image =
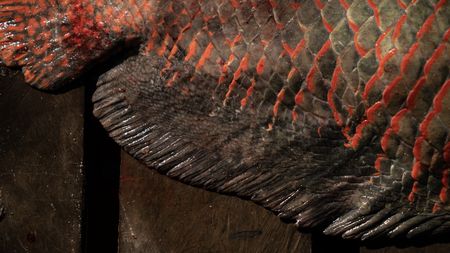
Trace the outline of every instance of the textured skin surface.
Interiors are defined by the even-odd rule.
[[[450,161],[450,82],[449,78],[450,36],[450,3],[445,0],[363,0],[243,1],[231,0],[195,1],[71,1],[55,3],[59,8],[44,8],[48,1],[39,2],[44,17],[52,16],[51,22],[41,23],[40,29],[51,32],[40,40],[47,50],[30,49],[30,16],[17,1],[1,0],[0,5],[0,35],[5,38],[0,43],[0,57],[6,64],[23,66],[27,81],[39,87],[50,88],[79,73],[86,64],[100,57],[120,41],[138,39],[142,41],[140,53],[104,75],[99,82],[94,101],[96,105],[95,113],[114,139],[126,150],[149,166],[190,184],[251,199],[303,227],[331,225],[324,231],[350,238],[368,238],[382,235],[409,236],[449,232],[450,219],[447,193]]]

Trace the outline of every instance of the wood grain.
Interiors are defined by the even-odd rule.
[[[4,216],[0,221],[0,252],[80,252],[81,232],[81,218],[83,169],[83,119],[84,95],[82,87],[59,95],[46,94],[31,88],[19,76],[8,71],[3,71],[4,76],[0,76],[0,198],[4,208]]]
[[[158,174],[158,173],[145,167],[125,153],[122,153],[120,196],[119,253],[134,252],[309,252],[311,238],[309,234],[300,234],[294,226],[282,223],[277,217],[266,210],[248,201],[244,201],[235,197],[221,195],[185,185]]]

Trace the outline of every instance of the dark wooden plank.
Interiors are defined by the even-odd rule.
[[[248,201],[244,201],[235,197],[221,195],[185,185],[161,175],[156,172],[145,167],[123,152],[121,168],[119,244],[119,252],[123,253],[132,252],[310,252],[310,235],[299,233],[294,226],[283,223],[274,215],[268,211]]]
[[[84,97],[82,87],[63,94],[55,95],[47,94],[33,89],[26,85],[18,74],[7,74],[0,77],[0,183],[1,201],[4,206],[4,216],[0,223],[0,252],[79,252],[81,236],[80,226],[82,200],[83,134],[83,111]]]

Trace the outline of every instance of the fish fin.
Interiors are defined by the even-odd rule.
[[[255,202],[274,212],[287,221],[291,221],[302,227],[317,227],[330,222],[349,209],[348,202],[356,187],[367,179],[363,177],[351,177],[339,176],[344,167],[358,166],[356,160],[352,160],[354,150],[343,148],[344,138],[332,136],[333,129],[324,126],[321,135],[310,135],[275,126],[271,131],[265,128],[272,119],[259,118],[258,113],[250,111],[239,111],[240,103],[223,105],[222,99],[215,99],[216,78],[210,78],[204,73],[196,73],[195,67],[187,64],[173,62],[171,67],[167,69],[165,59],[155,56],[149,57],[140,55],[129,59],[100,77],[93,99],[95,115],[113,138],[129,153],[149,167],[191,185],[197,186],[216,192],[235,195]],[[172,83],[174,73],[177,78],[176,82]],[[323,160],[324,154],[329,158]],[[263,105],[259,110],[265,110]]]
[[[324,231],[325,234],[332,235],[341,235],[346,239],[376,240],[382,238],[408,239],[417,238],[427,238],[433,240],[438,240],[443,239],[435,236],[449,231],[450,215],[442,212],[433,213],[427,212],[420,212],[399,203],[394,203],[389,206],[384,204],[381,199],[376,201],[372,200],[371,203],[367,203],[349,212],[332,222]]]
[[[98,58],[113,45],[114,41],[97,25],[89,21],[87,12],[81,4],[62,4],[55,1],[15,0],[0,0],[0,62],[12,67],[21,67],[25,77],[25,81],[35,87],[45,90],[54,90],[77,76],[89,63]]]

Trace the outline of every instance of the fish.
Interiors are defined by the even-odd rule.
[[[36,88],[48,91],[63,89],[81,74],[106,62],[125,44],[135,47],[137,52],[100,76],[93,98],[94,114],[115,141],[127,152],[150,168],[190,185],[250,200],[271,211],[285,221],[347,239],[411,238],[449,234],[450,230],[449,178],[450,164],[450,3],[446,0],[192,0],[179,1],[167,0],[0,0],[0,59],[5,65],[21,69],[27,83]]]

